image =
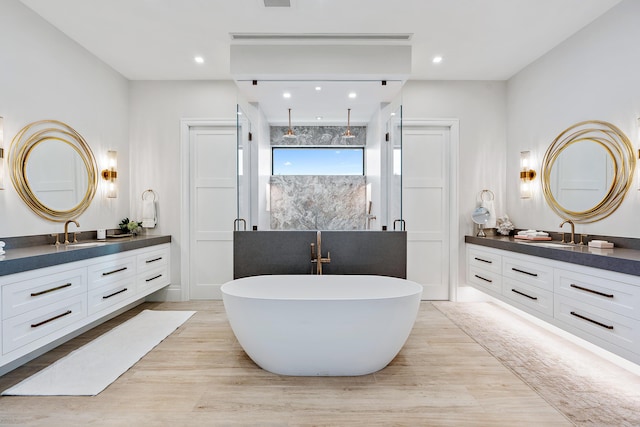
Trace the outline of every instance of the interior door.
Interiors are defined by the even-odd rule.
[[[237,146],[236,141],[236,127],[227,125],[191,127],[189,132],[190,190],[189,204],[190,216],[190,252],[189,283],[190,299],[221,299],[220,286],[233,278],[233,225],[237,210],[236,187],[237,180],[236,169]]]
[[[449,273],[450,269],[449,246],[449,228],[450,224],[449,199],[450,128],[443,126],[420,125],[403,122],[402,131],[402,212],[407,232],[407,278],[423,285],[424,289],[422,298],[429,300],[449,300]]]

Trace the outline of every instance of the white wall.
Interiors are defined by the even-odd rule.
[[[98,228],[116,228],[120,218],[129,215],[128,136],[128,83],[126,79],[49,24],[17,0],[3,0],[0,15],[0,116],[4,117],[4,145],[7,150],[12,139],[21,128],[32,122],[45,119],[54,119],[67,123],[81,134],[92,148],[101,169],[100,161],[109,149],[117,150],[119,157],[119,186],[121,197],[109,200],[105,199],[100,188],[91,206],[79,218],[80,230],[94,230]],[[20,199],[12,184],[7,170],[5,177],[5,190],[0,192],[0,237],[43,234],[63,231],[62,224],[47,221],[34,214]]]
[[[479,202],[479,193],[486,188],[490,190],[496,195],[495,205],[498,216],[504,215],[505,197],[506,143],[506,83],[489,81],[408,81],[402,90],[403,119],[435,119],[452,118],[459,119],[460,128],[458,176],[458,197],[459,217],[451,220],[459,225],[459,283],[465,283],[465,261],[464,236],[473,233],[472,212]]]
[[[578,122],[586,120],[601,120],[610,122],[617,126],[638,146],[638,118],[640,114],[640,85],[638,77],[640,68],[639,42],[640,38],[640,2],[636,0],[625,0],[588,26],[520,72],[508,81],[508,94],[507,209],[517,227],[559,231],[560,218],[547,206],[540,188],[540,180],[536,179],[536,193],[532,199],[519,199],[518,187],[519,151],[531,150],[537,159],[536,171],[540,172],[540,163],[548,146],[561,131]],[[620,208],[608,218],[592,224],[576,225],[576,232],[640,238],[638,223],[639,194],[637,176],[635,181]]]
[[[171,286],[160,297],[180,300],[180,266],[182,250],[188,248],[188,236],[181,236],[180,208],[181,204],[180,135],[180,119],[203,119],[236,120],[236,87],[233,81],[131,81],[130,86],[130,114],[131,184],[132,215],[139,217],[141,213],[141,194],[147,189],[152,189],[157,193],[158,223],[157,228],[147,231],[148,234],[172,235],[171,272]]]

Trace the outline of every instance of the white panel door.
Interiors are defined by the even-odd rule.
[[[419,126],[403,125],[402,149],[403,215],[406,224],[407,236],[407,278],[423,285],[424,289],[422,298],[430,300],[449,300],[449,274],[450,268],[449,243],[449,188],[450,128],[438,126]]]
[[[221,299],[220,286],[233,278],[233,223],[237,213],[236,190],[236,128],[231,126],[212,126],[208,127],[191,127],[189,136],[190,178],[190,252],[189,281],[190,299]]]

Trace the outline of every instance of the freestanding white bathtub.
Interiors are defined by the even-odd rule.
[[[391,277],[354,275],[272,275],[250,277],[230,281],[222,286],[223,301],[233,332],[249,357],[262,368],[276,374],[300,376],[351,376],[368,374],[382,369],[397,355],[411,332],[419,308],[422,286],[414,282]]]

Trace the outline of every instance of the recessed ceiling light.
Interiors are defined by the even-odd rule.
[[[283,94],[283,98],[287,98],[285,99],[291,98],[291,93],[287,92],[284,92]]]
[[[315,89],[316,91],[320,91],[323,89],[319,86],[316,86]]]
[[[195,56],[194,59],[195,62],[199,64],[205,63],[204,62],[204,58],[200,56]]]
[[[357,94],[354,92],[350,92],[348,95],[349,98],[353,99],[357,97]]]
[[[322,116],[318,116],[317,115],[316,120],[322,120]]]
[[[442,56],[435,56],[432,60],[432,62],[437,64],[438,63],[442,62],[443,58]]]

